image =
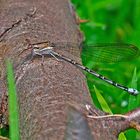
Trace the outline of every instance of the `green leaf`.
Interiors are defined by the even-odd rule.
[[[98,89],[94,86],[94,89],[98,100],[103,111],[108,113],[112,114],[112,112],[107,103],[103,97],[100,93]]]
[[[19,116],[18,109],[17,96],[15,83],[14,76],[13,68],[11,63],[9,59],[7,62],[7,73],[8,89],[8,101],[9,113],[9,117],[10,133],[10,140],[18,140],[20,139],[19,134]]]
[[[134,109],[138,106],[139,102],[137,102],[138,100],[138,98],[130,95],[129,98],[128,110],[130,110]],[[136,73],[137,69],[135,67],[133,74],[132,80],[131,83],[131,87],[138,89],[137,88],[137,73],[136,75],[137,71]]]
[[[124,133],[123,132],[119,134],[118,140],[127,140]]]

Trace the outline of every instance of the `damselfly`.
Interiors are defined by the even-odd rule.
[[[111,62],[126,61],[127,61],[130,59],[137,57],[140,53],[139,49],[136,46],[128,44],[107,44],[105,45],[100,45],[94,46],[90,45],[90,47],[92,47],[93,52],[89,52],[85,49],[87,49],[87,47],[83,47],[83,48],[85,51],[86,57],[88,57],[92,59],[94,61]],[[54,43],[52,46],[51,42],[46,48],[34,48],[32,52],[32,56],[42,56],[42,57],[50,55],[51,56],[55,58],[63,60],[74,65],[80,69],[89,73],[106,82],[112,85],[129,93],[133,95],[137,95],[139,92],[139,91],[133,88],[129,88],[111,80],[96,72],[95,71],[88,68],[67,57],[66,56],[59,53],[57,53],[57,47],[55,47]],[[89,53],[86,53],[87,52]]]

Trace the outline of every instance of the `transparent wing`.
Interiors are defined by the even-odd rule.
[[[81,52],[82,58],[82,59],[86,59],[86,60],[95,62],[100,63],[108,63],[123,62],[131,60],[138,57],[140,55],[140,51],[136,46],[129,44],[110,43],[109,43],[105,44],[90,45],[86,45],[84,44],[82,48],[82,54]],[[79,52],[80,54],[79,48],[80,44],[78,44],[71,42],[54,42],[56,43],[51,43],[50,46],[51,46],[59,53],[60,50],[60,54],[65,55],[67,56],[67,52],[68,52],[74,56],[79,57]],[[44,43],[40,43],[42,44],[46,43],[45,41]],[[81,47],[80,48],[81,50]]]
[[[140,51],[136,46],[129,44],[99,44],[95,46],[93,45],[84,45],[82,48],[82,52],[81,54],[83,59],[85,59],[85,58],[89,60],[90,61],[102,63],[109,63],[120,62],[124,61],[123,62],[131,60],[136,58],[140,55]]]

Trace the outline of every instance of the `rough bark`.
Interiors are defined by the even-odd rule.
[[[35,43],[45,41],[56,42],[72,42],[74,49],[77,50],[79,45],[82,41],[82,36],[77,25],[74,12],[70,4],[67,0],[19,0],[1,0],[0,3],[0,45],[0,74],[1,78],[0,83],[0,93],[3,94],[6,90],[5,68],[4,61],[5,59],[10,58],[14,64],[14,69],[15,73],[17,90],[19,102],[20,114],[20,134],[22,140],[26,139],[34,140],[38,139],[43,140],[60,140],[65,139],[70,140],[74,139],[79,140],[97,140],[101,139],[108,140],[112,140],[116,139],[119,132],[130,127],[130,122],[134,121],[138,123],[140,111],[136,109],[135,113],[130,113],[131,118],[113,117],[99,119],[87,118],[88,112],[86,105],[91,105],[91,99],[86,84],[85,77],[81,71],[74,66],[63,61],[59,61],[54,58],[45,58],[43,62],[41,58],[34,58],[32,61],[28,60],[24,63],[22,63],[26,56],[31,53],[31,49],[26,49],[29,47],[29,43]],[[100,115],[105,114],[98,110],[93,105],[93,113]],[[71,56],[71,54],[67,52],[66,56]]]

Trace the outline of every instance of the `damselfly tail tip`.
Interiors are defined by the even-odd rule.
[[[134,95],[134,96],[139,94],[140,92],[136,89],[132,88],[128,88],[128,92],[133,95]]]

